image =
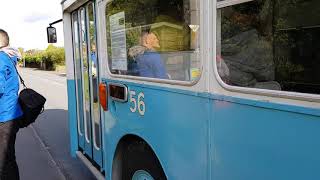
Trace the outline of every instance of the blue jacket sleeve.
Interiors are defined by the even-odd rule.
[[[167,73],[166,68],[159,54],[155,54],[154,56],[153,63],[153,67],[152,67],[154,75],[156,78],[167,79],[168,79],[168,77]]]

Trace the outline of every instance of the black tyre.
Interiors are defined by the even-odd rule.
[[[115,180],[166,180],[166,177],[159,162],[157,158],[151,149],[146,143],[137,141],[129,144],[130,145],[125,146],[118,151],[116,155],[113,167],[113,172],[112,179]]]

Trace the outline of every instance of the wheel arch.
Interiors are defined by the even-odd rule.
[[[127,134],[120,138],[120,140],[119,140],[114,153],[112,161],[111,173],[111,177],[114,177],[115,174],[113,173],[121,173],[121,171],[117,170],[121,164],[122,163],[117,162],[119,157],[117,155],[125,150],[126,147],[133,143],[144,143],[148,148],[148,150],[150,150],[157,162],[155,162],[160,169],[167,178],[166,173],[166,172],[163,165],[158,157],[159,157],[154,150],[150,144],[144,139],[137,135],[131,134]]]

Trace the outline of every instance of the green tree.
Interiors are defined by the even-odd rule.
[[[59,65],[64,65],[65,63],[65,53],[64,48],[60,47],[56,47],[52,45],[49,45],[46,50],[38,50],[32,49],[25,52],[23,52],[23,48],[19,48],[20,52],[22,52],[23,58],[25,60],[27,68],[28,67],[44,68],[47,70],[55,70],[56,66]]]
[[[46,65],[46,69],[50,70],[54,70],[57,65],[64,65],[65,63],[65,53],[64,48],[58,47],[52,46],[54,45],[49,45],[45,51],[43,52],[42,59],[43,61]]]

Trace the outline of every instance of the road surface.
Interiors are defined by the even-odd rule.
[[[21,180],[88,180],[95,179],[89,170],[78,159],[70,157],[69,148],[69,134],[67,118],[67,92],[66,79],[65,75],[52,72],[26,68],[19,68],[20,73],[24,79],[27,86],[37,91],[46,97],[47,100],[44,113],[40,115],[36,122],[27,128],[20,129],[17,137],[16,148],[16,153],[18,165],[19,167]]]

